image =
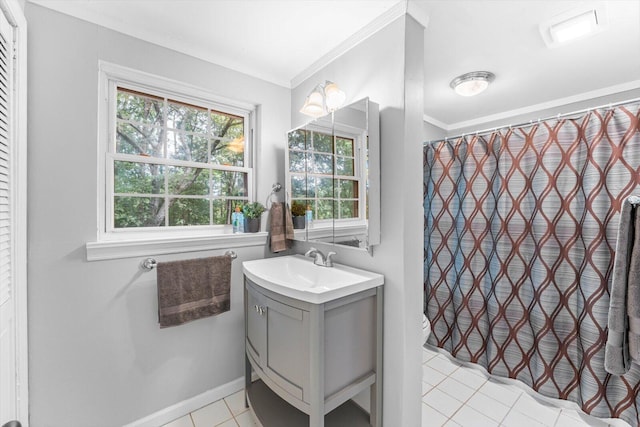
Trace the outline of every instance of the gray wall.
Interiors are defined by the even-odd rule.
[[[206,89],[225,97],[260,105],[258,161],[258,199],[263,202],[276,180],[283,181],[284,136],[290,125],[290,90],[27,3],[25,12],[28,20],[29,53],[29,154],[29,218],[29,284],[30,410],[32,426],[116,426],[135,420],[243,376],[243,333],[241,261],[265,256],[263,246],[237,249],[238,257],[233,266],[231,311],[224,314],[161,331],[158,326],[155,272],[140,273],[137,258],[90,262],[85,259],[85,243],[97,240],[97,157],[98,60],[103,60],[174,79]],[[221,250],[155,257],[160,261],[222,254]]]
[[[329,80],[336,82],[347,94],[347,104],[367,96],[380,105],[381,151],[381,244],[374,248],[373,255],[347,247],[331,248],[338,252],[335,261],[385,274],[384,339],[383,426],[420,426],[421,366],[420,337],[422,301],[422,248],[423,244],[422,181],[423,50],[423,28],[410,17],[401,17],[326,66],[292,90],[292,124],[297,127],[309,119],[298,112],[306,96],[316,84]],[[294,248],[301,253],[310,245],[301,243]]]

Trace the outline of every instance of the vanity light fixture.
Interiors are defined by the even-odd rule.
[[[485,71],[474,71],[459,76],[451,81],[450,86],[456,93],[462,96],[474,96],[484,91],[495,78],[493,73]]]
[[[320,117],[339,108],[344,102],[346,98],[346,94],[338,87],[338,85],[330,81],[324,81],[326,83],[317,85],[307,97],[302,108],[300,110],[301,113],[314,117]]]

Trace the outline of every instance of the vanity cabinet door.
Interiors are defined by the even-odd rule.
[[[247,286],[246,311],[246,344],[247,350],[256,362],[263,366],[265,362],[263,358],[265,354],[267,333],[266,328],[266,297],[260,293]]]
[[[309,312],[279,302],[271,299],[267,299],[267,317],[266,321],[267,333],[266,363],[263,367],[267,375],[276,383],[290,394],[301,400],[308,401],[309,377]]]

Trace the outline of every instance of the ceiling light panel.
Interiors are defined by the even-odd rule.
[[[539,25],[540,32],[547,46],[553,48],[563,45],[566,43],[584,38],[598,33],[604,30],[607,25],[606,3],[596,3],[589,6],[585,6],[557,15],[543,23]]]

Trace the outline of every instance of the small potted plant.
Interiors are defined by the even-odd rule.
[[[298,201],[294,201],[291,206],[291,210],[293,225],[293,229],[305,229],[305,213],[306,209],[304,204]]]
[[[265,207],[261,203],[257,202],[253,202],[244,205],[242,209],[245,219],[245,232],[254,233],[260,231],[260,219],[262,214],[265,210]]]

